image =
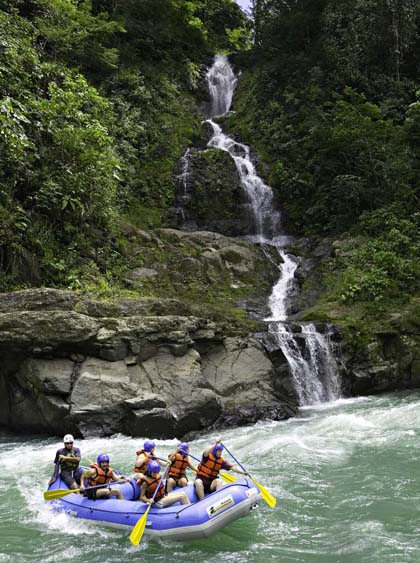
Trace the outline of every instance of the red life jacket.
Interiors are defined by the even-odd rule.
[[[88,478],[88,486],[104,485],[112,481],[114,475],[113,471],[110,466],[106,472],[97,464],[93,464],[89,467],[96,469],[96,476]]]
[[[182,477],[185,477],[186,473],[186,469],[189,463],[189,456],[186,454],[182,454],[176,451],[175,458],[170,467],[168,474],[168,478],[173,477],[174,479],[178,479]]]
[[[145,473],[147,470],[147,466],[149,462],[156,459],[155,455],[150,456],[150,452],[146,452],[145,450],[140,450],[136,451],[136,456],[138,456],[141,454],[143,454],[147,456],[145,460],[141,466],[140,467],[134,466],[134,472],[137,473]]]
[[[147,484],[145,495],[148,499],[152,498],[154,493],[158,486],[160,487],[156,494],[154,498],[155,502],[159,501],[159,500],[165,496],[165,486],[163,480],[160,482],[161,477],[161,473],[158,473],[155,479],[147,475],[140,475],[137,482],[141,489],[141,487],[144,482]]]
[[[217,478],[222,467],[224,461],[222,457],[218,458],[211,453],[210,452],[207,458],[203,457],[201,462],[197,468],[197,477],[201,477],[212,480]]]

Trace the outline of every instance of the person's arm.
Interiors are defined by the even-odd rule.
[[[136,467],[141,467],[149,456],[145,454],[142,453],[137,456],[135,464]]]
[[[59,457],[60,461],[64,461],[76,463],[80,463],[81,459],[81,457],[68,456],[60,455]]]
[[[84,486],[84,479],[87,478],[94,477],[96,472],[95,471],[93,468],[91,469],[86,469],[82,470],[82,473],[80,477],[80,490],[83,491],[84,491],[85,487]]]
[[[193,465],[191,461],[189,459],[188,463],[188,467],[195,472],[197,472],[197,468]]]
[[[237,466],[236,465],[232,465],[230,468],[230,470],[243,475],[248,475],[248,472],[243,470]]]
[[[154,501],[153,500],[146,497],[147,483],[143,483],[141,487],[140,498],[141,501],[148,504],[153,504]]]
[[[59,455],[59,459],[62,461],[72,462],[76,464],[80,463],[81,459],[81,454],[79,449],[75,447],[74,451],[75,453],[71,455],[65,455],[63,454]]]
[[[222,440],[221,436],[217,436],[216,439],[215,443],[209,446],[205,449],[203,453],[203,457],[208,457],[211,452],[215,446],[221,442]]]

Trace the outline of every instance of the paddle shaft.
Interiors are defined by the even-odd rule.
[[[201,460],[197,458],[188,452],[186,452],[182,450],[181,453],[185,455],[187,455],[199,463],[201,463]]]
[[[239,467],[251,477],[251,476],[247,470],[245,468],[234,456],[226,447],[224,444],[221,444],[226,451],[232,458]]]
[[[125,480],[121,480],[117,481],[113,481],[108,483],[95,486],[88,487],[83,489],[83,492],[100,488],[108,488],[112,485],[119,484],[127,483],[126,482]],[[76,489],[79,490],[81,489]]]
[[[59,459],[55,464],[53,472],[49,481],[48,482],[48,486],[49,486],[54,483],[57,479],[58,475],[58,471],[60,463]]]
[[[60,463],[60,461],[57,461],[55,464],[53,472],[50,480],[56,479],[58,475],[58,470]]]
[[[147,516],[153,503],[155,497],[160,488],[161,484],[165,478],[169,469],[170,465],[167,466],[159,481],[158,485],[155,490],[151,498],[152,502],[148,503],[145,513],[139,518],[132,531],[129,538],[132,544],[137,546],[140,542],[144,533],[147,521]],[[140,491],[140,498],[141,496],[141,489]]]
[[[160,479],[158,485],[155,490],[152,496],[151,500],[154,501],[154,499],[159,489],[161,484],[166,477],[169,470],[170,465],[167,465],[167,466]],[[151,501],[150,506],[154,503],[152,502]],[[141,490],[140,492],[140,497],[141,495]]]
[[[256,486],[259,490],[265,502],[273,509],[276,505],[277,501],[273,495],[264,487],[253,478],[253,477],[237,459],[233,455],[226,447],[222,444],[224,448],[227,452],[233,459],[243,471],[245,471]]]

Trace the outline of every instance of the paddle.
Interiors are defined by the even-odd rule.
[[[262,497],[267,504],[273,509],[276,505],[277,501],[273,495],[264,487],[260,484],[247,472],[250,478],[260,491]],[[235,462],[243,471],[248,471],[244,467],[233,455],[226,447],[224,444],[222,444],[227,453],[232,457]]]
[[[81,489],[54,489],[56,490],[51,490],[44,492],[44,500],[48,501],[58,499],[72,493],[77,493],[81,491]],[[111,484],[110,482],[108,485],[100,485],[88,487],[83,490],[82,492],[100,488],[105,488]],[[121,484],[124,482],[122,481],[114,481],[111,485]]]
[[[133,545],[138,546],[141,540],[145,530],[147,521],[147,516],[153,503],[150,503],[147,508],[145,512],[139,519],[135,525],[129,537],[130,540]],[[169,464],[165,470],[156,488],[151,500],[153,501],[159,489],[161,484],[165,478],[170,466]]]
[[[58,470],[60,463],[60,461],[57,461],[54,467],[54,469],[50,479],[48,482],[48,486],[52,485],[57,479],[58,475]]]
[[[220,472],[219,475],[223,478],[225,482],[229,484],[233,483],[238,480],[237,479],[235,476],[225,473]],[[198,462],[201,463],[201,460],[195,457],[191,454],[182,450],[181,453],[188,455],[193,459]]]

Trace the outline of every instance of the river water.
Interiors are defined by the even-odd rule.
[[[420,391],[344,400],[301,409],[299,416],[284,422],[261,422],[253,426],[229,430],[223,433],[223,440],[231,451],[279,500],[275,510],[264,504],[210,539],[184,542],[142,540],[139,547],[132,546],[125,531],[106,528],[53,512],[42,496],[53,468],[51,462],[60,443],[53,439],[27,438],[6,434],[0,434],[0,563],[49,562],[71,563],[172,562],[179,561],[207,563],[231,562],[332,563],[420,562],[420,489],[417,477],[420,465]],[[77,443],[85,458],[95,458],[98,453],[109,452],[115,467],[129,474],[134,458],[134,453],[142,440],[121,436],[108,439],[87,439]],[[198,457],[212,435],[191,443],[191,452]],[[158,453],[163,456],[173,449],[175,441],[158,441]]]

